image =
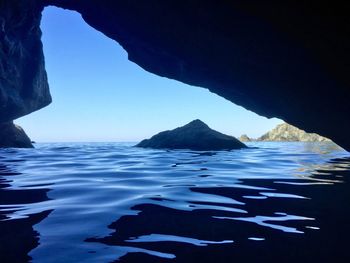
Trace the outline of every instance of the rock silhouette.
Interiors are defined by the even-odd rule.
[[[350,18],[348,14],[347,2],[337,3],[319,2],[317,8],[308,1],[235,1],[193,0],[163,1],[57,0],[1,0],[0,8],[0,123],[8,122],[48,105],[51,101],[46,74],[41,39],[40,23],[41,13],[45,6],[51,5],[79,12],[88,24],[110,38],[118,42],[126,51],[130,60],[149,72],[195,86],[206,88],[224,98],[258,114],[269,118],[278,117],[308,132],[312,131],[330,139],[350,151],[350,124],[347,120],[350,110],[349,48],[350,44],[349,32]]]
[[[11,148],[9,147],[18,148],[33,148],[33,146],[30,139],[24,131],[20,126],[16,125],[12,122],[7,122],[9,123],[1,123],[0,126],[0,148]]]
[[[223,134],[212,129],[202,121],[197,119],[191,122],[184,126],[171,130],[161,132],[148,139],[142,141],[135,146],[139,147],[161,149],[180,149],[203,150],[227,150],[244,148],[248,147],[234,137]]]

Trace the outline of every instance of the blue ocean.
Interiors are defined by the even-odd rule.
[[[0,149],[0,262],[211,262],[350,262],[348,249],[350,234],[350,188],[349,184],[350,166],[350,157],[348,153],[331,143],[303,143],[251,142],[248,149],[221,151],[200,152],[185,150],[156,150],[133,147],[134,143],[58,143],[36,144],[36,149]]]

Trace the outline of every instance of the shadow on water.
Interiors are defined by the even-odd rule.
[[[33,229],[33,226],[39,223],[49,215],[50,211],[45,211],[18,218],[11,219],[8,215],[12,214],[21,209],[24,204],[38,203],[49,199],[47,196],[48,189],[25,190],[17,189],[19,190],[8,189],[11,185],[11,177],[21,174],[0,163],[0,262],[28,262],[31,258],[28,254],[30,251],[39,245],[39,233]],[[19,162],[22,160],[17,160],[15,161]]]
[[[242,185],[249,186],[245,188],[230,187],[200,188],[191,188],[191,191],[222,196],[231,198],[245,205],[240,208],[245,211],[227,211],[211,209],[196,209],[196,205],[206,205],[206,202],[193,202],[187,211],[154,204],[140,204],[131,208],[139,213],[135,215],[123,216],[108,227],[116,232],[102,238],[88,238],[86,242],[100,242],[114,246],[131,246],[145,249],[146,253],[128,253],[115,262],[350,262],[350,256],[348,249],[350,234],[350,211],[347,205],[350,199],[350,192],[349,181],[350,171],[342,169],[337,170],[336,167],[349,167],[350,159],[333,159],[330,163],[333,169],[316,170],[310,179],[282,180],[264,180],[247,179],[241,181]],[[225,203],[225,207],[231,206]],[[223,205],[218,202],[217,206]]]

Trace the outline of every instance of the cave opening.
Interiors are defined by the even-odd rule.
[[[264,116],[277,116],[310,132],[319,132],[348,145],[346,119],[341,116],[347,112],[346,93],[340,92],[333,96],[323,90],[329,83],[323,72],[315,70],[305,57],[298,57],[298,48],[289,43],[278,42],[278,38],[265,38],[267,32],[277,36],[277,31],[269,31],[263,26],[264,18],[252,19],[243,11],[218,2],[189,6],[188,1],[156,1],[157,5],[139,1],[48,1],[80,12],[88,24],[83,21],[78,13],[50,7],[45,9],[41,26],[47,69],[53,100],[51,105],[33,113],[50,102],[39,29],[40,12],[30,16],[38,0],[5,1],[10,10],[24,11],[6,14],[8,29],[0,49],[0,65],[16,55],[19,59],[10,64],[11,74],[0,79],[0,102],[16,101],[16,112],[11,103],[0,103],[9,133],[14,134],[12,119],[31,113],[17,121],[37,144],[35,149],[0,149],[0,253],[2,261],[113,262],[147,262],[171,260],[175,262],[258,262],[278,262],[331,261],[348,258],[349,214],[343,202],[350,197],[349,183],[350,167],[349,153],[326,141],[290,141],[266,140],[248,143],[248,147],[212,149],[135,146],[135,142],[166,129],[171,129],[191,121],[198,124],[194,130],[200,130],[202,120],[218,131],[237,137],[244,133],[255,138],[282,121],[277,119],[268,120],[233,104],[242,105]],[[270,10],[277,12],[277,25],[293,25],[293,17],[303,9],[298,8],[295,14],[287,3]],[[12,75],[23,81],[4,89],[14,91],[3,97],[3,79],[13,81]],[[241,36],[218,40],[219,34],[243,32]],[[201,31],[202,25],[212,18],[219,27],[211,27]],[[199,34],[192,43],[181,41],[193,31]],[[206,56],[213,46],[221,48],[214,56]],[[34,65],[30,79],[23,65]],[[158,36],[157,40],[170,39],[165,46],[148,36]],[[208,88],[193,87],[158,75]],[[184,22],[194,21],[194,27],[183,28]],[[120,37],[120,28],[125,27],[127,38]],[[237,38],[241,44],[227,53],[226,48],[237,44]],[[254,38],[254,33],[261,37],[265,46]],[[263,3],[267,8],[257,8],[261,14],[271,6]],[[0,121],[0,139],[5,138],[1,133],[5,128]],[[208,142],[192,135],[192,141]],[[132,35],[134,25],[142,30]],[[25,32],[29,25],[35,34]],[[205,44],[198,48],[198,38]],[[184,48],[174,53],[174,46]],[[283,9],[291,15],[285,19]],[[280,47],[280,52],[275,53],[274,47]],[[22,26],[14,28],[16,20]]]
[[[243,134],[256,138],[283,121],[276,119],[267,119],[236,105],[206,89],[195,87],[150,73],[128,60],[126,51],[117,43],[88,25],[77,12],[65,10],[55,7],[46,7],[43,13],[41,25],[46,67],[53,101],[48,107],[16,120],[27,132],[30,137],[37,142],[74,141],[137,141],[150,136],[160,131],[174,128],[196,119],[200,119],[215,129],[237,137]]]

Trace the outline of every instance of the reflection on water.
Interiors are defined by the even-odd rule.
[[[10,178],[21,174],[5,165],[0,164],[0,262],[27,262],[30,258],[27,254],[39,244],[39,233],[33,229],[33,225],[37,224],[47,216],[50,212],[49,210],[42,212],[29,214],[24,217],[13,217],[23,206],[41,202],[48,199],[46,194],[49,190],[44,188],[35,190],[27,189],[10,190],[12,181]],[[9,161],[12,162],[17,159],[14,159]],[[19,162],[22,160],[16,160]]]
[[[275,216],[266,216],[244,217],[235,218],[229,217],[213,217],[219,219],[239,220],[243,221],[250,222],[263,226],[268,227],[286,232],[293,233],[304,233],[304,232],[295,228],[291,227],[287,227],[282,225],[276,224],[276,222],[282,222],[282,223],[288,220],[316,220],[313,218],[303,217],[301,216],[289,215],[285,213],[281,213],[275,212]],[[269,222],[275,222],[273,223],[267,223]]]
[[[59,262],[168,262],[318,262],[348,262],[350,258],[347,254],[350,212],[346,205],[350,196],[348,181],[350,162],[347,153],[329,143],[251,143],[252,148],[234,151],[208,152],[150,150],[131,147],[132,144],[108,143],[88,144],[39,144],[36,149],[0,149],[0,252],[1,262]]]
[[[140,236],[136,238],[132,238],[131,240],[125,240],[128,242],[175,242],[188,243],[197,246],[206,246],[209,244],[216,244],[233,243],[233,240],[213,241],[199,240],[197,239],[179,236],[168,235],[158,234],[149,234],[151,235]]]

